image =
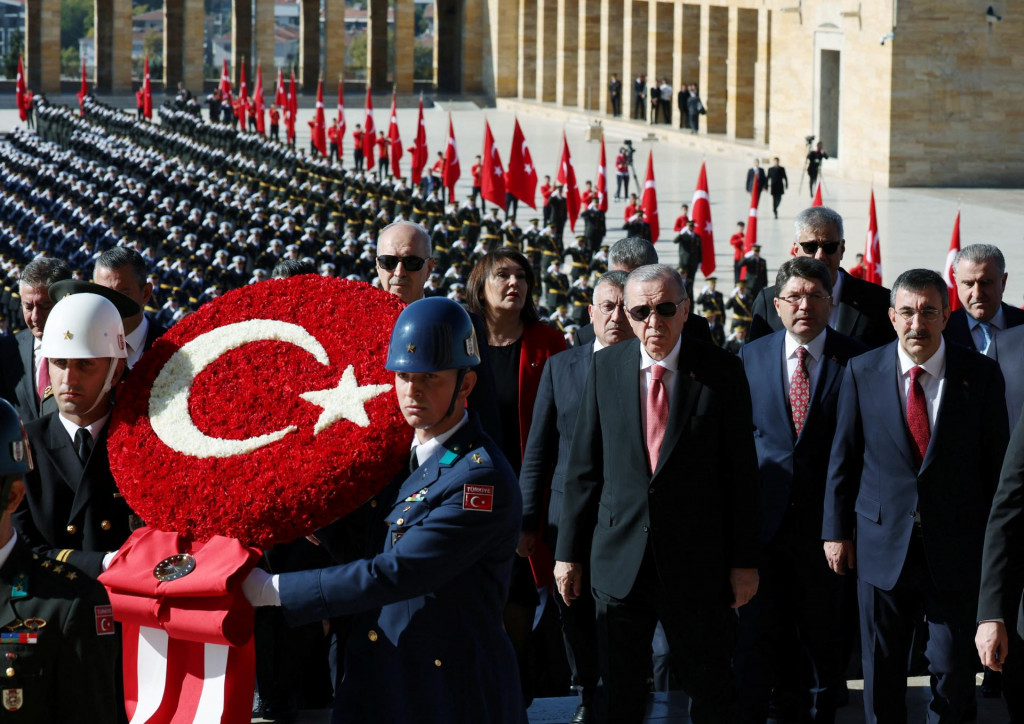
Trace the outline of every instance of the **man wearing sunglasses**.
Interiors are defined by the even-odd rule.
[[[589,572],[596,605],[600,666],[606,693],[603,721],[629,724],[642,722],[647,698],[646,675],[656,623],[661,620],[681,684],[692,700],[691,717],[694,724],[734,722],[736,705],[731,663],[736,626],[735,609],[747,603],[757,590],[759,498],[753,436],[735,436],[735,430],[753,428],[748,383],[738,357],[681,334],[691,306],[679,273],[668,265],[645,265],[633,271],[626,281],[624,299],[630,326],[638,339],[627,340],[593,355],[570,450],[556,552],[555,579],[566,606],[579,599],[584,571]]]
[[[828,207],[810,207],[798,214],[795,220],[796,237],[792,254],[797,257],[812,257],[824,262],[832,274],[833,306],[828,325],[842,334],[853,338],[872,348],[878,347],[894,340],[897,336],[888,318],[889,302],[889,289],[854,278],[840,267],[845,248],[842,216]],[[768,287],[756,297],[752,311],[753,318],[748,334],[749,341],[785,329],[774,304],[775,289]]]

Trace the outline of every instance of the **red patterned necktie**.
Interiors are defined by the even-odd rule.
[[[42,401],[46,390],[51,386],[51,381],[48,369],[48,359],[44,357],[40,359],[39,371],[37,381],[37,392],[39,400]]]
[[[915,458],[918,465],[922,463],[930,441],[930,424],[924,392],[919,380],[920,376],[925,371],[922,367],[916,366],[909,370],[911,384],[907,400],[907,417],[908,425],[914,445]]]
[[[790,403],[794,428],[797,438],[800,435],[807,418],[810,396],[810,389],[809,378],[806,365],[807,349],[802,346],[796,348],[797,365],[792,377],[790,387]]]
[[[656,364],[651,367],[651,377],[647,391],[646,410],[646,441],[649,459],[650,469],[652,473],[657,466],[668,417],[668,392],[663,380],[664,375],[667,371],[666,367]]]

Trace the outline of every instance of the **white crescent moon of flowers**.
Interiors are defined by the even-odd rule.
[[[279,341],[293,344],[312,354],[322,365],[330,365],[329,356],[319,341],[300,326],[275,320],[248,320],[219,327],[200,335],[177,350],[165,364],[153,383],[150,396],[149,409],[150,424],[158,437],[173,450],[194,457],[228,457],[249,453],[277,441],[298,428],[291,426],[266,434],[239,440],[208,437],[196,427],[189,411],[189,402],[193,381],[204,369],[228,351],[256,341]]]

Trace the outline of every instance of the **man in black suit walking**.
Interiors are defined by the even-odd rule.
[[[768,189],[773,201],[773,212],[774,218],[778,218],[777,212],[782,196],[788,188],[788,180],[785,168],[780,165],[780,161],[778,157],[773,157],[771,166],[766,173]]]
[[[760,198],[765,190],[767,179],[765,172],[760,166],[759,159],[754,158],[753,165],[747,172],[745,188],[748,194],[753,191],[755,178],[757,182],[757,204],[759,205]]]
[[[556,555],[555,580],[568,606],[580,597],[584,569],[589,569],[596,604],[600,663],[606,698],[604,706],[607,721],[626,724],[643,721],[651,637],[658,620],[662,622],[682,686],[692,698],[691,718],[696,724],[734,722],[736,705],[730,664],[737,621],[733,610],[747,603],[756,592],[759,553],[757,471],[752,437],[734,435],[752,425],[749,389],[738,358],[713,346],[681,337],[690,303],[678,272],[665,264],[638,267],[628,278],[624,296],[636,340],[624,342],[593,356],[570,453]]]
[[[798,214],[795,220],[796,237],[792,255],[814,257],[824,262],[833,274],[833,307],[828,326],[847,336],[852,337],[873,348],[886,344],[897,337],[888,316],[889,304],[889,291],[883,287],[859,280],[851,276],[840,266],[845,247],[842,217],[829,207],[810,207]],[[748,334],[748,342],[784,328],[773,302],[774,288],[766,288],[756,297],[752,310],[753,318]]]
[[[999,362],[998,337],[1001,332],[1024,323],[1024,310],[1006,304],[1002,301],[1007,279],[1005,259],[999,248],[988,244],[975,244],[962,248],[954,258],[953,267],[957,293],[962,307],[952,313],[944,333],[946,340],[979,352]]]

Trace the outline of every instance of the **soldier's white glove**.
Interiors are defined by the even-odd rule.
[[[277,586],[277,576],[273,576],[260,568],[254,568],[243,582],[242,587],[243,594],[248,602],[254,607],[267,606],[281,606],[280,595]]]

